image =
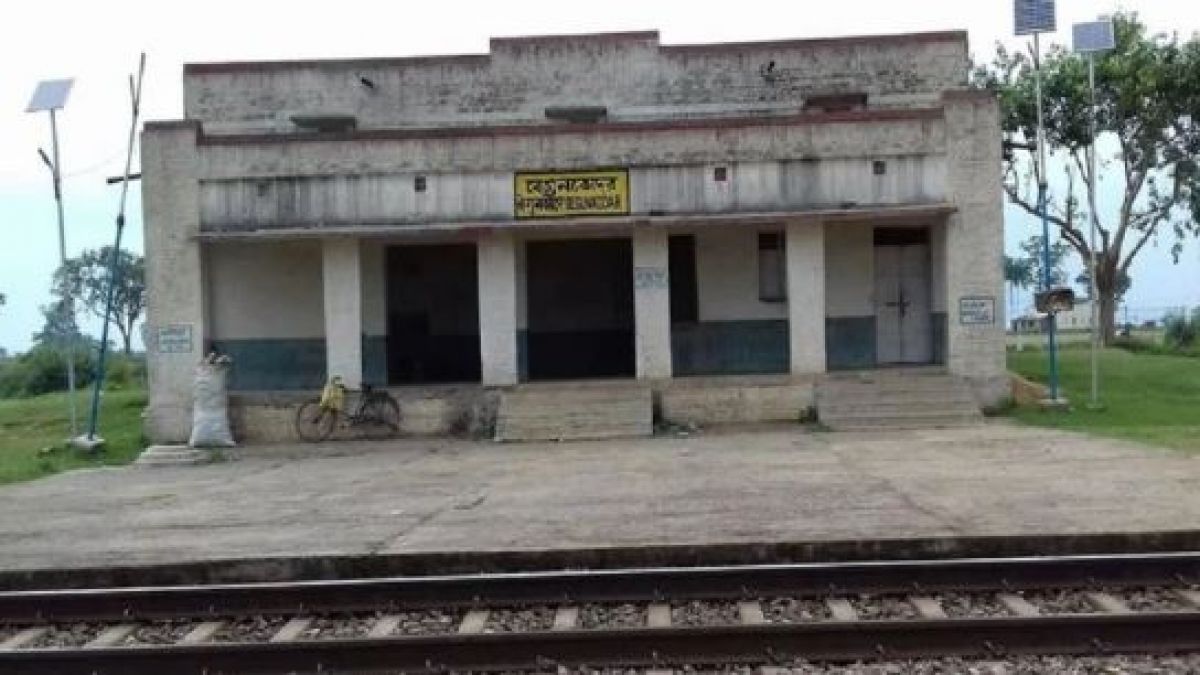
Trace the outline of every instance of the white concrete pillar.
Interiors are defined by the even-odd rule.
[[[667,379],[672,376],[668,242],[668,234],[665,229],[657,228],[634,229],[633,238],[633,259],[636,371],[637,378],[644,380]]]
[[[478,265],[480,344],[483,385],[502,386],[517,384],[518,380],[516,243],[512,233],[495,231],[481,236],[478,242]]]
[[[790,357],[791,373],[796,374],[817,373],[826,371],[825,316],[825,268],[824,223],[798,221],[787,224],[785,245],[786,254]]]
[[[360,388],[362,381],[362,306],[362,273],[359,241],[351,238],[326,239],[323,243],[323,287],[327,377],[340,376],[348,388]]]
[[[957,210],[945,223],[945,267],[944,276],[947,316],[946,365],[951,372],[968,379],[982,405],[998,404],[1010,393],[1005,360],[1005,333],[1002,321],[1004,304],[1003,273],[1003,195],[998,186],[1001,181],[1001,148],[994,141],[1001,127],[999,105],[994,93],[981,91],[947,94],[945,101],[947,164],[947,196]]]
[[[142,137],[141,154],[147,298],[145,327],[149,396],[146,414],[145,432],[156,443],[185,443],[189,437],[192,419],[192,394],[195,369],[204,354],[208,333],[206,310],[208,287],[204,270],[202,245],[195,239],[200,229],[199,166],[196,144],[198,124],[190,122],[146,124]]]

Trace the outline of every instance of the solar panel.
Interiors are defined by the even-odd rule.
[[[51,80],[43,81],[38,84],[25,112],[37,112],[60,109],[64,107],[73,84],[73,79],[63,79],[61,80]]]
[[[1014,0],[1015,24],[1015,35],[1022,35],[1053,32],[1056,30],[1055,4],[1054,0]]]
[[[1108,20],[1099,20],[1099,21],[1079,23],[1073,25],[1073,47],[1075,52],[1087,53],[1107,51],[1115,48],[1115,36],[1112,22]]]

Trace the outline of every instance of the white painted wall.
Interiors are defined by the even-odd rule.
[[[873,244],[874,226],[869,224],[850,223],[826,224],[825,233],[826,317],[858,317],[874,315],[874,248]]]
[[[214,339],[298,338],[320,338],[325,335],[323,305],[322,256],[320,244],[315,242],[271,243],[226,243],[205,245],[205,252],[211,327],[210,337]]]
[[[505,219],[513,218],[513,172],[499,171],[364,173],[359,170],[338,175],[251,177],[203,180],[200,186],[202,227],[222,230],[237,229],[351,226]],[[888,156],[888,151],[879,151],[888,167],[884,175],[873,174],[873,158],[826,158],[819,161],[759,161],[630,167],[630,207],[632,214],[754,212],[841,207],[846,204],[869,205],[927,204],[943,201],[944,163],[939,156],[917,155]],[[417,193],[412,186],[417,175],[426,176],[426,191]],[[727,168],[727,180],[714,181],[713,170],[719,166]]]
[[[783,302],[764,302],[759,300],[757,250],[758,229],[746,228],[713,228],[695,232],[699,317],[701,321],[776,319],[787,319],[787,304]],[[782,223],[777,229],[765,227],[760,231],[784,231]]]

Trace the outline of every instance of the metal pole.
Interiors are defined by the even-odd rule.
[[[120,247],[125,219],[125,208],[131,172],[131,165],[139,112],[141,90],[145,61],[145,53],[140,56],[138,76],[136,84],[130,79],[130,91],[132,106],[132,116],[127,145],[127,157],[124,171],[118,213],[116,220],[116,236],[111,256],[109,276],[106,294],[106,306],[102,330],[100,349],[94,383],[87,439],[94,442],[98,422],[100,394],[105,374],[108,334],[115,288],[119,278]]]
[[[65,222],[62,195],[59,148],[56,119],[56,112],[53,108],[49,110],[52,135],[52,173],[57,212],[60,257],[60,261],[64,267],[67,261],[65,242]],[[67,336],[66,353],[66,364],[68,383],[68,393],[70,424],[70,435],[72,439],[78,432],[78,427],[75,396],[76,384],[74,362],[74,331],[69,331]],[[74,326],[73,294],[69,282],[65,289],[65,297],[63,298],[64,312],[70,320],[70,325]]]
[[[1043,291],[1048,291],[1051,285],[1049,226],[1047,199],[1046,147],[1043,116],[1042,89],[1040,70],[1040,48],[1039,33],[1034,32],[1033,36],[1034,42],[1034,61],[1037,117],[1038,175],[1038,207],[1042,222],[1043,246],[1043,263],[1042,286]],[[1050,397],[1053,402],[1059,399],[1059,390],[1056,341],[1056,318],[1054,312],[1047,312],[1047,323]]]
[[[1099,408],[1099,361],[1100,335],[1099,318],[1098,269],[1096,258],[1096,235],[1098,227],[1098,218],[1096,204],[1097,176],[1096,157],[1096,146],[1097,136],[1096,113],[1095,61],[1093,53],[1088,54],[1090,102],[1089,121],[1091,143],[1089,147],[1089,208],[1091,212],[1090,225],[1089,250],[1091,309],[1091,392],[1090,407]]]

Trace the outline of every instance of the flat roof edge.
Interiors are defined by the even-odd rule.
[[[949,216],[958,210],[954,204],[945,201],[918,204],[866,205],[838,208],[824,208],[777,211],[708,214],[698,213],[659,215],[638,214],[623,216],[604,216],[518,220],[512,219],[418,223],[382,222],[366,225],[316,225],[295,227],[202,231],[193,236],[195,240],[208,242],[235,241],[268,241],[347,237],[361,238],[380,237],[394,238],[469,235],[493,231],[571,231],[585,228],[590,231],[683,226],[709,227],[726,225],[768,224],[788,221],[855,222],[863,219],[908,221]]]
[[[682,55],[705,53],[737,52],[750,50],[865,45],[894,45],[912,43],[961,42],[965,45],[968,39],[967,30],[955,30],[846,36],[704,43],[659,44],[659,30],[621,32],[494,37],[489,40],[490,53],[380,57],[212,62],[184,63],[184,76],[195,75],[326,67],[364,69],[386,67],[430,65],[485,65],[497,48],[550,46],[580,42],[653,42],[661,53]]]
[[[416,140],[615,133],[661,132],[825,124],[853,124],[879,122],[898,122],[942,119],[944,112],[942,107],[883,109],[767,116],[750,116],[653,121],[547,124],[522,124],[378,129],[360,129],[344,132],[316,133],[266,133],[201,135],[200,144],[212,146],[371,140]]]

